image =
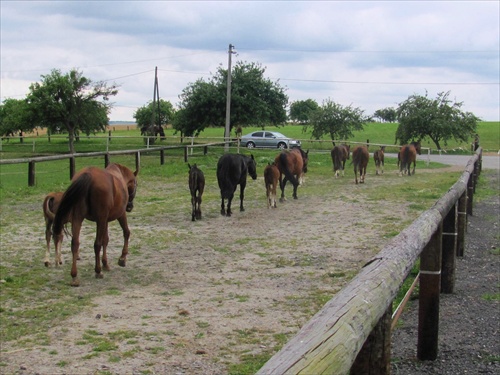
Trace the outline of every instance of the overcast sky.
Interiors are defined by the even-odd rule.
[[[285,87],[290,102],[312,98],[320,104],[328,98],[338,103],[361,108],[368,115],[381,108],[396,107],[414,93],[435,98],[439,92],[451,91],[450,98],[464,103],[463,110],[472,112],[484,120],[500,120],[500,1],[175,1],[1,1],[1,100],[8,98],[23,99],[29,91],[29,85],[56,68],[65,73],[76,67],[90,80],[119,84],[119,94],[113,98],[114,106],[109,119],[132,121],[135,110],[153,100],[154,72],[158,66],[159,97],[177,106],[182,89],[199,78],[210,79],[220,64],[227,69],[229,44],[234,45],[237,52],[232,61],[258,62],[266,69],[265,76]]]

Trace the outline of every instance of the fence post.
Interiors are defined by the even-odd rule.
[[[469,177],[467,184],[467,214],[472,216],[473,214],[473,198],[474,190],[473,181],[473,177],[472,173]]]
[[[419,305],[418,333],[417,356],[418,360],[433,360],[437,359],[438,345],[439,313],[440,285],[441,265],[442,227],[442,221],[437,230],[432,236],[430,240],[421,253],[420,278]]]
[[[104,166],[105,168],[109,165],[110,161],[110,157],[108,153],[104,155]]]
[[[455,284],[456,257],[457,237],[457,201],[454,206],[449,211],[443,221],[442,248],[442,265],[441,269],[442,273],[441,278],[441,292],[449,294],[453,293]]]
[[[186,145],[184,148],[184,162],[187,162],[188,160],[188,148]]]
[[[75,174],[75,157],[73,156],[69,158],[69,162],[70,180],[72,179]]]
[[[34,161],[30,161],[28,165],[28,186],[35,186],[35,163]]]
[[[384,375],[390,373],[391,326],[392,306],[390,306],[374,328],[364,343],[353,364],[350,371],[350,375],[363,375],[367,374],[374,375]]]
[[[164,165],[165,161],[164,150],[162,147],[160,150],[160,164],[163,165]]]
[[[457,237],[457,256],[462,257],[464,256],[465,240],[465,235],[467,224],[467,211],[466,213],[467,205],[467,190],[461,196],[458,202],[458,209],[457,207],[458,214]]]
[[[207,155],[208,151],[208,146],[204,146],[204,155]]]

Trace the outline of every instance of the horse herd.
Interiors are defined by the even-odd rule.
[[[94,245],[96,278],[102,278],[102,269],[109,270],[106,251],[109,240],[108,223],[117,219],[122,229],[124,242],[118,264],[124,268],[128,252],[128,243],[130,235],[126,213],[132,211],[137,188],[137,177],[139,170],[133,172],[126,167],[112,162],[104,169],[89,167],[82,169],[72,179],[70,185],[65,192],[50,193],[44,198],[43,209],[46,225],[46,242],[45,265],[50,267],[50,240],[54,241],[56,266],[62,264],[61,249],[65,224],[71,223],[72,286],[80,286],[77,274],[77,261],[79,257],[79,237],[83,220],[87,219],[96,223],[96,234]],[[285,201],[285,187],[288,181],[293,185],[293,198],[297,200],[297,189],[307,171],[308,153],[299,148],[281,151],[264,169],[264,178],[268,207],[276,207],[276,193],[278,185],[281,190],[280,202]],[[217,178],[221,196],[221,215],[232,216],[231,205],[237,186],[240,185],[240,211],[244,211],[244,193],[248,174],[253,180],[257,179],[255,157],[228,153],[220,157],[217,164]],[[192,222],[202,218],[201,205],[205,182],[204,174],[197,166],[188,164],[189,172],[188,182],[191,196],[192,210]],[[400,168],[400,175],[406,174],[411,175],[410,166],[413,162],[413,174],[415,173],[416,153],[420,154],[420,143],[416,142],[402,147],[398,155],[398,164]],[[369,156],[367,146],[356,146],[352,152],[352,163],[354,167],[356,185],[358,182],[358,171],[360,176],[360,183],[364,183]],[[334,147],[331,154],[335,176],[344,175],[345,162],[350,158],[350,145],[340,145]],[[383,173],[384,159],[384,147],[373,153],[378,174]]]

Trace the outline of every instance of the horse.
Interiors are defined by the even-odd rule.
[[[344,176],[345,163],[350,157],[350,145],[340,145],[334,147],[331,152],[331,156],[333,164],[333,169],[336,179],[339,175],[339,171],[342,170],[342,176]]]
[[[414,146],[417,154],[420,155],[421,155],[421,142],[419,141],[415,141],[408,144]],[[398,159],[397,164],[398,168],[400,167],[401,159],[401,155],[399,151],[398,153]],[[401,152],[402,147],[404,147],[403,145],[400,149]]]
[[[217,166],[217,179],[221,194],[221,215],[230,217],[232,213],[231,208],[231,203],[238,184],[240,187],[240,211],[243,212],[244,210],[243,202],[244,198],[244,191],[246,186],[247,176],[249,173],[253,180],[257,180],[256,167],[256,163],[252,154],[250,157],[239,154],[225,154],[219,158]],[[225,199],[227,199],[227,210],[225,210]]]
[[[108,228],[108,223],[117,219],[123,231],[124,242],[122,253],[118,262],[119,266],[125,267],[130,233],[128,226],[126,213],[132,211],[137,188],[137,179],[138,169],[134,172],[124,166],[112,162],[104,169],[93,167],[87,167],[78,172],[73,178],[70,185],[64,193],[54,219],[53,228],[54,243],[56,247],[61,245],[63,226],[67,221],[72,223],[72,239],[71,243],[72,259],[71,275],[72,279],[71,286],[80,286],[77,276],[77,267],[76,263],[79,252],[79,238],[83,220],[87,219],[96,223],[96,236],[94,244],[95,262],[95,278],[103,278],[100,260],[100,253],[102,248],[102,263],[104,270],[109,270],[106,249],[109,241]],[[56,248],[56,252],[61,250]]]
[[[287,180],[291,182],[293,186],[293,198],[297,200],[297,188],[301,183],[305,173],[307,172],[308,156],[308,151],[304,152],[301,148],[295,148],[291,150],[284,150],[276,156],[275,163],[278,168],[280,173],[279,180],[281,192],[280,203],[286,200],[284,192]]]
[[[45,198],[42,205],[46,228],[45,227],[46,247],[45,258],[44,263],[46,267],[50,267],[50,243],[52,239],[52,227],[56,213],[60,204],[64,192],[50,192]],[[62,260],[61,253],[57,251],[61,247],[56,245],[55,247],[56,251],[55,256],[55,265],[58,266],[62,264]]]
[[[365,183],[366,170],[369,159],[369,153],[367,147],[363,146],[357,146],[352,153],[352,164],[354,165],[355,183],[358,184],[358,179],[357,174],[359,169],[360,179],[359,183]]]
[[[416,160],[416,156],[419,152],[420,148],[418,150],[414,143],[402,146],[398,155],[400,163],[400,176],[403,176],[403,174],[408,174],[410,177],[412,173],[411,169],[411,163],[413,163],[413,174],[415,174]],[[419,146],[419,142],[418,145]]]
[[[375,151],[373,155],[376,168],[376,175],[383,174],[384,168],[384,158],[385,146],[380,146],[380,149]]]
[[[267,198],[268,208],[277,208],[276,201],[276,194],[277,186],[279,182],[280,173],[278,168],[275,163],[269,164],[265,168],[263,173],[264,175],[264,181],[266,188],[266,194]]]
[[[196,164],[192,166],[188,163],[189,171],[189,177],[188,182],[191,195],[192,211],[192,221],[201,220],[202,214],[201,209],[202,197],[205,185],[205,178],[203,172],[198,168]]]

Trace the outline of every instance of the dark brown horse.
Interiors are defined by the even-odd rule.
[[[52,239],[52,227],[56,213],[60,204],[64,192],[50,192],[45,198],[43,204],[43,211],[46,227],[45,231],[46,243],[46,247],[45,258],[44,263],[46,267],[50,267],[50,243]],[[60,244],[58,247],[56,244],[55,249],[56,250],[55,257],[55,266],[62,264],[62,258],[61,253],[57,251],[60,250]],[[62,242],[62,237],[60,239]]]
[[[398,155],[399,164],[400,170],[400,176],[406,174],[410,175],[415,173],[417,154],[421,155],[421,149],[420,142],[412,142],[411,144],[402,146]],[[410,170],[411,166],[411,163],[413,163],[413,172]]]
[[[359,170],[360,178],[359,183],[365,183],[366,169],[368,164],[369,158],[369,154],[368,150],[366,146],[356,146],[352,153],[352,163],[354,167],[355,183],[358,184],[358,179],[357,174]]]
[[[380,149],[375,151],[373,156],[376,168],[376,175],[383,174],[384,168],[384,158],[385,146],[380,146]]]
[[[104,270],[109,270],[106,249],[109,241],[108,226],[109,221],[118,220],[123,232],[124,242],[122,253],[117,264],[123,267],[126,265],[126,259],[128,252],[128,244],[130,233],[128,226],[126,213],[132,211],[137,187],[137,171],[133,172],[129,169],[119,164],[111,163],[104,169],[93,167],[84,168],[74,176],[70,185],[63,196],[55,217],[53,226],[54,242],[56,246],[61,245],[63,226],[66,222],[72,222],[72,239],[71,243],[72,259],[71,275],[72,279],[71,286],[79,286],[76,263],[79,252],[79,237],[83,220],[87,219],[96,223],[96,238],[94,244],[96,278],[102,278],[100,253],[102,248],[102,263]]]
[[[224,154],[219,160],[217,166],[217,177],[221,195],[221,214],[229,217],[232,213],[231,208],[231,203],[238,184],[240,187],[240,211],[244,211],[243,201],[244,199],[244,192],[248,174],[255,180],[257,179],[256,168],[256,163],[252,154],[250,157],[239,154]],[[227,212],[225,209],[224,200],[227,199]]]
[[[291,182],[293,186],[293,198],[297,200],[297,189],[307,171],[308,157],[308,151],[306,152],[299,148],[295,148],[291,150],[285,150],[276,156],[275,163],[280,172],[279,182],[280,182],[281,195],[280,202],[286,201],[284,192],[287,180]]]
[[[279,182],[280,173],[278,168],[274,162],[273,164],[269,164],[265,167],[264,172],[264,180],[266,188],[266,195],[268,204],[268,208],[277,208],[276,199],[276,194],[277,186]]]
[[[350,159],[350,145],[340,145],[334,147],[331,152],[331,156],[333,164],[333,170],[336,178],[339,176],[339,171],[342,171],[342,178],[344,174],[346,160]]]
[[[192,211],[192,221],[199,220],[202,218],[201,205],[202,201],[202,197],[205,185],[205,178],[203,172],[198,168],[196,164],[192,166],[188,163],[189,171],[189,177],[188,182],[191,195]]]

